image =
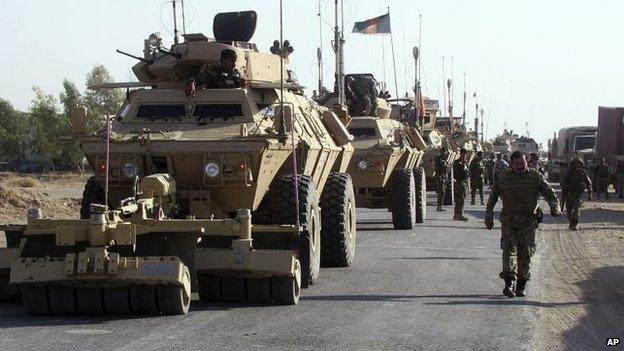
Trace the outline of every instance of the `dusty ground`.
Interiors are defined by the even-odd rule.
[[[624,338],[624,204],[619,200],[612,199],[583,203],[578,233],[567,231],[567,220],[565,216],[557,222],[543,226],[541,250],[543,279],[542,295],[540,299],[543,304],[538,320],[536,340],[541,349],[560,350],[593,350],[605,348],[607,338],[615,337]]]
[[[89,175],[81,175],[65,173],[56,173],[40,175],[19,175],[12,173],[0,173],[0,224],[12,224],[25,223],[27,209],[33,205],[40,207],[46,216],[52,218],[77,218],[84,185]]]

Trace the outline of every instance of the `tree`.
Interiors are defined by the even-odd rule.
[[[124,93],[118,89],[99,89],[95,90],[91,89],[85,92],[83,102],[88,109],[87,122],[87,131],[93,133],[103,129],[104,121],[104,117],[107,113],[113,115],[118,112],[124,100]],[[103,65],[97,65],[87,74],[86,81],[87,87],[95,87],[101,84],[106,83],[114,82],[113,78],[108,71]]]
[[[78,106],[82,104],[82,97],[78,89],[74,83],[66,79],[63,82],[63,90],[60,94],[60,100],[63,107],[63,119],[64,121],[62,130],[66,133],[64,136],[68,136],[71,134],[69,126],[69,117],[71,112]],[[64,140],[61,145],[61,158],[66,164],[70,164],[82,173],[84,170],[83,163],[84,155],[80,147],[80,141],[71,139],[69,140]]]
[[[28,117],[25,113],[15,110],[13,106],[6,100],[0,99],[0,160],[6,162],[13,164],[23,158],[27,146],[28,126]]]
[[[55,170],[54,161],[60,159],[62,152],[62,148],[59,142],[59,138],[67,128],[67,124],[62,115],[58,113],[56,100],[53,95],[47,94],[39,87],[33,86],[35,97],[32,101],[30,109],[30,119],[31,149],[34,159],[44,164],[45,169]]]

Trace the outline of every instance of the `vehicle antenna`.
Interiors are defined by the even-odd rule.
[[[462,125],[465,130],[466,118],[466,75],[464,72],[463,77],[463,104],[462,121]]]
[[[182,21],[183,30],[183,34],[186,34],[186,28],[185,11],[184,0],[180,0],[181,2]]]
[[[104,200],[104,205],[107,211],[108,210],[109,188],[109,183],[110,149],[110,116],[108,112],[106,112],[105,116],[106,140],[106,144],[105,167],[105,185],[104,189],[105,193]]]
[[[174,33],[174,43],[177,44],[179,43],[178,36],[177,21],[176,8],[176,4],[177,0],[172,0],[173,11],[173,15]]]
[[[323,33],[322,26],[323,28],[322,15],[321,0],[319,0],[318,3],[319,30],[319,47],[317,48],[318,70],[318,95],[321,96],[323,84],[323,64],[322,59],[323,37]]]

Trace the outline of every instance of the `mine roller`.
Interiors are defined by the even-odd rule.
[[[288,42],[276,42],[270,53],[260,53],[251,40],[256,26],[256,12],[219,13],[213,22],[214,39],[199,33],[183,34],[184,40],[166,49],[158,32],[146,38],[142,57],[126,54],[140,61],[131,68],[139,82],[103,84],[90,89],[126,89],[126,101],[110,119],[110,133],[88,134],[86,127],[86,110],[78,106],[70,116],[73,138],[78,141],[95,174],[85,185],[80,220],[53,220],[36,208],[29,210],[27,224],[3,227],[11,235],[11,246],[0,250],[0,291],[9,299],[22,297],[27,314],[180,314],[188,311],[192,291],[197,291],[201,302],[245,302],[297,304],[301,290],[318,281],[320,266],[349,266],[355,257],[355,199],[351,177],[346,171],[353,153],[352,137],[335,113],[305,97],[294,73],[286,68],[292,48]],[[197,86],[196,91],[189,91],[189,82],[207,70],[218,73],[216,81],[239,80],[242,86]],[[228,58],[236,57],[234,78],[218,68],[226,50]]]
[[[387,208],[392,214],[392,221],[394,229],[413,229],[416,223],[422,223],[426,216],[426,185],[423,171],[419,166],[422,160],[425,143],[418,132],[408,129],[404,124],[390,118],[392,108],[388,102],[380,96],[379,84],[372,74],[346,74],[344,87],[346,110],[344,114],[349,116],[347,127],[349,133],[356,139],[352,142],[354,153],[347,171],[352,177],[357,207],[370,208]],[[326,106],[336,106],[337,100],[336,95],[329,95],[319,100]]]

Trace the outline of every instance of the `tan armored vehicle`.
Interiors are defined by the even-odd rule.
[[[403,124],[390,118],[391,108],[387,101],[378,97],[377,82],[371,74],[347,74],[345,80],[346,102],[350,118],[347,129],[354,137],[353,145],[355,152],[347,170],[353,180],[357,206],[371,208],[388,208],[392,213],[393,225],[395,229],[412,229],[416,223],[422,223],[426,215],[426,187],[423,172],[416,171],[424,153],[418,149],[418,145],[425,145],[419,135],[411,133]],[[334,99],[330,98],[325,101],[325,106],[335,104]]]
[[[11,263],[9,291],[16,288],[22,289],[24,307],[29,314],[107,313],[112,314],[168,314],[187,313],[192,290],[197,290],[202,301],[242,301],[296,304],[301,290],[318,280],[319,266],[348,266],[353,260],[355,245],[355,200],[350,176],[345,173],[353,152],[350,136],[335,114],[304,97],[291,71],[279,68],[290,50],[286,42],[284,48],[273,47],[274,54],[260,53],[250,40],[256,27],[256,12],[217,14],[214,24],[215,40],[200,34],[184,34],[184,41],[164,50],[156,34],[145,41],[144,55],[132,69],[140,82],[111,84],[93,88],[127,88],[127,99],[112,121],[109,145],[103,135],[85,134],[85,111],[79,108],[71,115],[72,130],[96,174],[86,184],[80,220],[50,220],[36,208],[29,211],[28,224],[4,228],[23,243],[1,251],[3,273]],[[244,79],[243,87],[213,86],[189,94],[187,81],[203,69],[218,71],[226,83],[231,79]],[[236,52],[239,77],[217,70],[225,49]]]

